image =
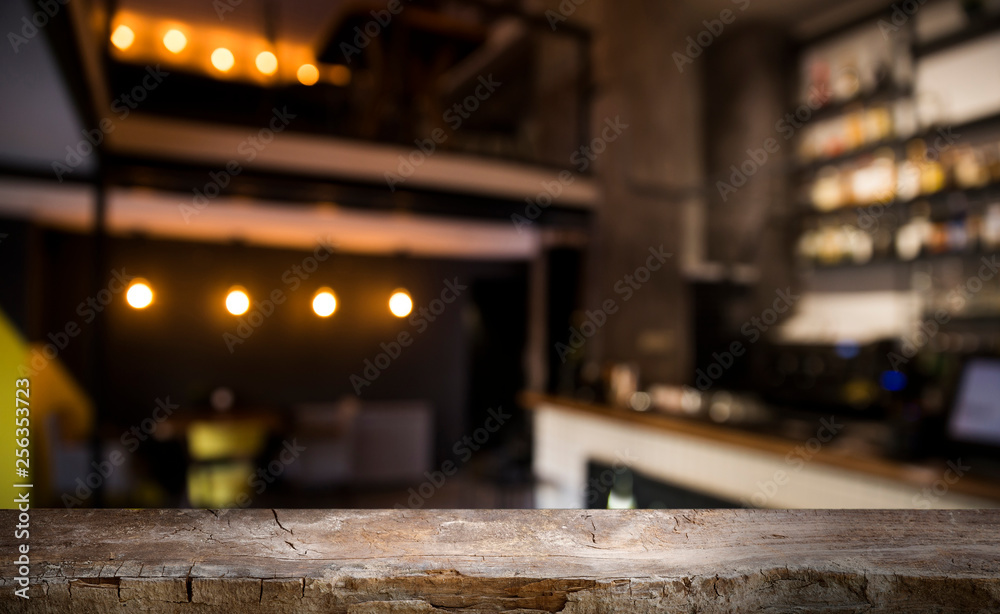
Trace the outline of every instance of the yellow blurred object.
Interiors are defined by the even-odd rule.
[[[866,406],[874,400],[878,392],[878,390],[874,383],[861,378],[854,378],[843,385],[841,394],[844,401],[853,406],[860,407]]]
[[[240,461],[227,463],[191,467],[188,472],[187,482],[188,496],[191,505],[200,508],[227,508],[236,506],[242,499],[241,495],[249,495],[249,477],[253,475],[254,467],[249,461]]]
[[[30,483],[34,484],[33,503],[39,505],[62,505],[60,501],[49,501],[45,498],[49,493],[52,480],[52,454],[62,441],[85,442],[93,429],[94,409],[91,400],[58,359],[58,354],[50,343],[27,344],[13,324],[0,310],[0,372],[3,376],[0,386],[14,405],[16,380],[25,378],[29,380],[28,414],[30,434]],[[14,460],[15,421],[11,419],[0,421],[0,452],[7,461],[0,472],[0,508],[15,508],[13,484],[27,481],[14,475]],[[58,441],[49,429],[58,426]]]
[[[4,376],[0,380],[0,388],[9,407],[14,404],[16,380],[21,376],[17,368],[27,362],[28,348],[15,327],[0,310],[0,372]],[[7,509],[16,508],[14,501],[16,491],[12,486],[17,480],[13,459],[15,458],[15,420],[5,419],[0,422],[0,446],[3,462],[0,466],[0,507]],[[38,448],[37,440],[31,450],[31,454],[35,454]],[[7,415],[13,417],[15,409],[10,408]]]
[[[188,447],[191,458],[198,461],[214,460],[224,458],[253,458],[261,452],[267,436],[267,426],[262,422],[251,420],[239,420],[209,421],[193,421],[188,428]]]

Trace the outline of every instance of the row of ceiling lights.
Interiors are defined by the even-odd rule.
[[[146,279],[135,279],[130,285],[126,293],[126,302],[135,309],[144,309],[150,306],[154,300],[154,295],[151,284]],[[233,286],[229,291],[225,300],[225,306],[228,312],[235,316],[240,316],[247,312],[251,305],[250,297],[245,289],[239,286]],[[337,305],[336,297],[331,288],[325,287],[318,289],[313,298],[312,303],[313,310],[319,317],[329,317],[336,311]],[[407,316],[411,313],[413,306],[412,300],[408,292],[404,289],[397,289],[391,295],[388,302],[390,312],[397,317],[402,318]]]
[[[136,31],[126,23],[120,23],[113,31],[110,37],[113,46],[123,52],[131,48],[136,41]],[[162,46],[173,55],[180,54],[188,45],[188,37],[180,28],[171,28],[162,35]],[[221,73],[228,73],[236,64],[236,58],[232,50],[224,46],[219,46],[212,51],[210,57],[211,65]],[[277,56],[271,50],[260,50],[254,58],[254,65],[261,75],[268,77],[273,76],[278,70],[279,64]],[[320,79],[320,72],[316,65],[307,62],[301,64],[296,71],[296,79],[304,85],[310,86],[316,84]],[[328,80],[335,85],[344,86],[350,82],[352,72],[344,65],[334,65],[326,71]]]

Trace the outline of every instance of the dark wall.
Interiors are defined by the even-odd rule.
[[[110,240],[108,281],[113,270],[149,279],[157,296],[153,306],[141,311],[128,307],[121,293],[107,306],[106,382],[109,398],[105,414],[125,429],[148,416],[156,398],[167,397],[185,407],[205,407],[210,390],[222,385],[233,389],[239,405],[283,411],[296,403],[330,401],[354,392],[350,374],[364,377],[365,359],[373,360],[405,330],[415,339],[360,395],[362,399],[425,399],[437,409],[438,456],[444,456],[479,412],[468,405],[474,319],[476,285],[498,283],[525,288],[526,270],[523,264],[424,260],[333,254],[311,274],[295,272],[313,252],[132,238]],[[51,231],[44,234],[44,298],[41,303],[44,325],[33,336],[40,339],[74,321],[88,332],[89,307],[77,308],[91,295],[88,283],[90,238]],[[392,290],[402,285],[411,292],[416,310],[441,296],[445,278],[469,287],[425,328],[389,314],[387,302]],[[239,343],[238,319],[224,310],[224,296],[232,284],[243,285],[256,302],[278,290],[286,298]],[[85,385],[92,348],[80,335],[59,354]],[[524,291],[485,293],[493,313],[502,308],[522,319],[526,310]],[[311,311],[312,296],[320,286],[332,286],[338,298],[337,313],[325,320]],[[490,342],[511,346],[515,355],[523,348],[523,327]]]
[[[4,220],[0,224],[0,297],[0,307],[12,323],[24,334],[28,327],[28,296],[31,289],[29,285],[30,272],[27,267],[29,246],[34,235],[30,231],[30,225],[22,221]]]

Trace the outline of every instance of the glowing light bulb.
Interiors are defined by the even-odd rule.
[[[185,35],[180,31],[176,29],[171,29],[164,34],[163,43],[166,48],[173,53],[179,53],[186,47],[187,39]]]
[[[144,280],[134,280],[126,292],[126,300],[129,305],[136,309],[142,309],[150,305],[153,300],[153,293],[148,283]]]
[[[135,39],[135,34],[133,30],[126,25],[122,24],[115,29],[111,36],[111,41],[114,46],[121,50],[124,50],[130,47],[133,43]]]
[[[272,75],[277,71],[278,63],[276,56],[269,51],[263,51],[256,56],[255,63],[258,70],[265,75]]]
[[[400,289],[393,293],[389,300],[389,308],[393,315],[400,318],[405,317],[411,313],[413,305],[411,298],[406,290]]]
[[[297,77],[300,83],[304,85],[311,86],[318,82],[319,78],[319,72],[315,65],[309,64],[302,64],[297,71]]]
[[[232,68],[235,62],[235,59],[232,52],[225,48],[218,48],[212,52],[211,61],[215,68],[222,72],[227,72]]]
[[[230,290],[225,301],[227,310],[233,315],[239,316],[245,313],[249,308],[250,304],[250,300],[246,292],[241,288],[237,287]]]
[[[313,298],[312,307],[315,313],[321,317],[327,317],[334,313],[338,304],[335,296],[330,288],[321,288]]]

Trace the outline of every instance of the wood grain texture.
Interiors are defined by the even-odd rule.
[[[597,614],[607,612],[1000,612],[1000,512],[985,510],[938,511],[818,510],[714,510],[600,511],[572,510],[343,511],[255,510],[35,510],[31,518],[31,601],[13,596],[13,531],[4,531],[0,543],[6,562],[0,600],[2,612],[318,612],[370,614],[389,612],[480,612]],[[16,525],[15,511],[1,512],[4,526]]]

